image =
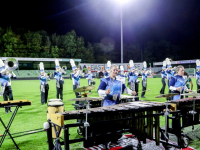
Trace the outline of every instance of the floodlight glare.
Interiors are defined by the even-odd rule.
[[[114,0],[117,2],[121,4],[127,3],[127,2],[131,0]]]

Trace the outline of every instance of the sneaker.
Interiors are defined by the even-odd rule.
[[[141,98],[147,98],[145,96],[141,96]]]
[[[9,111],[12,112],[11,108]]]

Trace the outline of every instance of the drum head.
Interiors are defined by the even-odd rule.
[[[62,100],[60,99],[49,99],[49,102],[59,101],[62,102]]]
[[[56,107],[65,105],[64,104],[63,102],[55,101],[54,102],[50,102],[49,101],[48,106]]]

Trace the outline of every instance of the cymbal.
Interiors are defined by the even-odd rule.
[[[85,97],[81,98],[69,99],[69,101],[81,101],[94,100],[102,100],[104,98],[100,97]]]
[[[165,97],[163,98],[168,98],[172,96],[179,95],[179,93],[171,93],[167,94],[162,94],[158,96],[154,97],[156,98],[160,98]]]
[[[182,94],[180,95],[189,96],[196,96],[194,97],[199,96],[200,96],[200,93],[195,93],[191,92],[193,93],[188,93]]]
[[[85,86],[78,88],[73,91],[75,92],[82,92],[89,91],[95,88],[95,86]]]

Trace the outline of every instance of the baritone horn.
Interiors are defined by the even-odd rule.
[[[12,71],[17,69],[18,67],[18,61],[14,58],[7,58],[4,63],[5,64],[5,68],[7,68],[7,70]]]

